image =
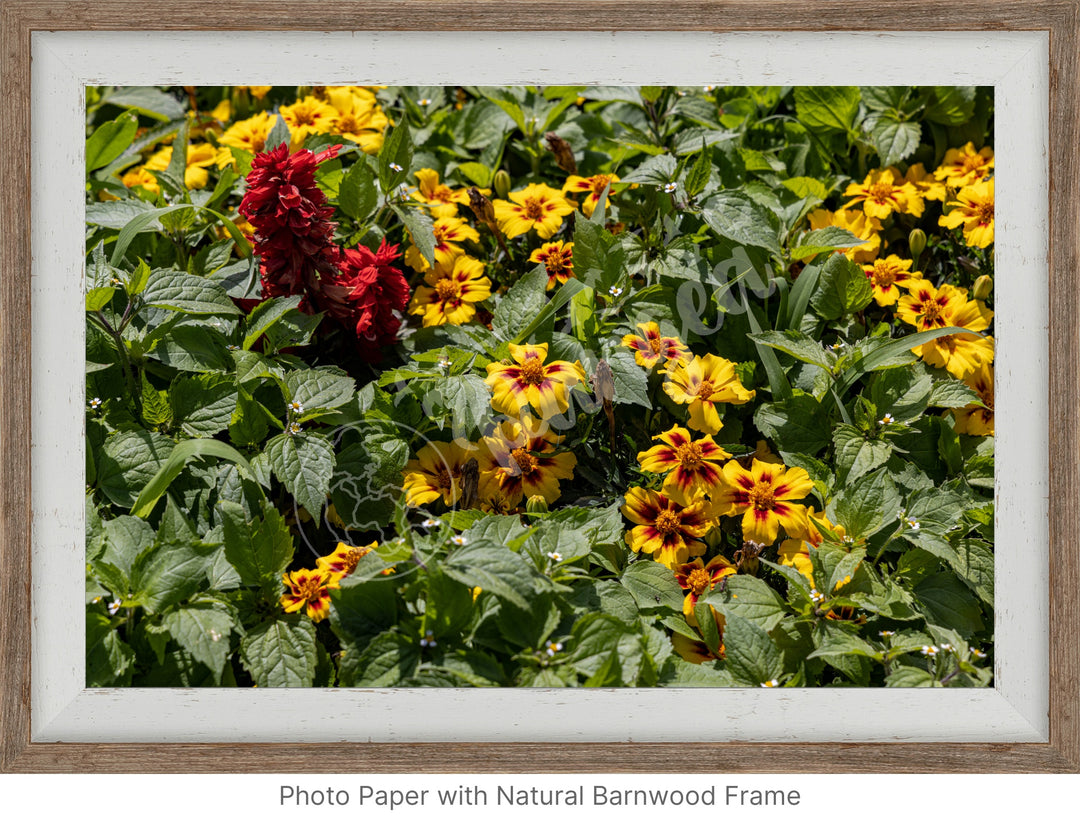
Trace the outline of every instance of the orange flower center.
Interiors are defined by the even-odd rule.
[[[775,507],[776,503],[775,493],[772,484],[764,481],[759,481],[751,488],[748,498],[750,506],[754,511],[770,511]]]
[[[665,536],[677,533],[681,527],[681,521],[672,509],[664,509],[660,511],[655,520],[655,528],[660,534]]]
[[[521,474],[527,475],[535,469],[537,464],[535,458],[524,448],[516,448],[511,453],[511,457],[519,469]]]
[[[592,180],[592,190],[598,197],[609,184],[611,180],[611,176],[607,175],[597,175]]]
[[[704,593],[709,586],[711,580],[707,572],[703,569],[693,569],[686,577],[687,585],[695,595],[700,595]]]
[[[664,351],[664,343],[662,338],[658,335],[654,335],[650,334],[647,338],[648,345],[654,354],[659,355]]]
[[[360,131],[363,127],[359,120],[352,114],[346,114],[337,119],[334,124],[337,134],[355,133]]]
[[[963,157],[961,164],[961,166],[965,172],[971,172],[980,169],[984,163],[984,158],[980,155],[968,155]]]
[[[694,443],[686,443],[675,449],[675,454],[680,464],[686,469],[692,471],[697,469],[703,464],[703,457],[702,450],[698,444]]]
[[[452,485],[452,477],[448,469],[441,467],[436,471],[436,481],[439,489],[449,491]]]
[[[265,144],[266,136],[253,136],[250,143],[252,150],[256,153],[260,153],[263,151]]]
[[[567,270],[571,263],[571,254],[564,249],[558,248],[552,248],[547,253],[543,260],[546,269],[549,275],[554,275]]]
[[[446,302],[459,299],[461,294],[461,285],[454,280],[447,278],[441,278],[436,282],[435,289],[440,301]]]
[[[433,200],[447,203],[451,203],[453,194],[451,189],[448,186],[441,184],[434,187],[429,197]]]
[[[990,202],[988,203],[983,203],[976,206],[975,212],[978,217],[980,225],[987,225],[994,221],[994,204]]]
[[[716,389],[712,381],[704,378],[700,383],[697,390],[696,395],[699,399],[706,400],[714,394]]]
[[[544,218],[545,210],[545,202],[541,199],[529,197],[524,200],[523,208],[527,218],[533,221],[538,221]]]
[[[880,203],[887,201],[892,198],[894,189],[892,184],[885,182],[879,182],[869,186],[868,191],[868,198]]]
[[[321,115],[314,110],[302,109],[298,109],[291,112],[296,126],[303,126],[314,125]]]
[[[319,598],[324,591],[324,586],[322,580],[316,576],[312,578],[307,578],[301,581],[294,581],[293,591],[296,598],[305,601],[309,602]]]
[[[527,359],[521,364],[520,380],[526,384],[533,385],[540,385],[546,380],[546,374],[541,358],[533,356]]]
[[[944,320],[944,315],[942,307],[937,300],[932,300],[924,304],[922,311],[922,320],[924,325],[936,325],[940,323]]]
[[[882,288],[888,288],[892,286],[898,274],[893,267],[882,262],[875,262],[871,279],[874,284]]]

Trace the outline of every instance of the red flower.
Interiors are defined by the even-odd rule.
[[[341,321],[354,325],[361,353],[366,359],[377,359],[381,347],[394,341],[401,321],[392,311],[403,311],[407,306],[410,295],[409,287],[400,269],[391,266],[398,254],[398,245],[388,245],[384,239],[375,253],[362,246],[354,250],[342,250],[340,285],[348,290],[349,315]]]

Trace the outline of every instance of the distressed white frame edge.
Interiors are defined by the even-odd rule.
[[[388,33],[34,32],[32,39],[32,344],[32,467],[33,545],[31,732],[35,742],[354,741],[895,741],[1043,742],[1048,741],[1048,500],[1042,480],[1047,461],[1048,329],[1048,33]],[[1009,309],[998,320],[996,419],[1005,439],[997,447],[996,646],[994,689],[640,689],[604,690],[258,689],[85,689],[84,668],[83,370],[79,359],[84,339],[81,268],[83,239],[82,141],[84,84],[366,83],[541,83],[699,84],[841,84],[851,81],[853,65],[872,83],[995,85],[998,183],[997,307]],[[648,52],[664,55],[661,67],[639,58]],[[671,716],[675,693],[681,715]]]

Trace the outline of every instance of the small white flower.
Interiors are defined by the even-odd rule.
[[[780,683],[778,679],[775,679],[763,682],[759,685],[764,688],[773,688],[778,687]]]
[[[895,634],[894,631],[888,630],[883,630],[878,633],[879,637],[886,638],[890,638]]]
[[[886,413],[883,418],[878,421],[878,425],[889,425],[895,422],[895,420],[890,413]]]
[[[403,171],[403,167],[394,162],[389,163],[389,168],[395,172],[399,172]]]
[[[559,652],[563,650],[563,643],[555,643],[550,640],[548,640],[545,645],[545,651],[548,657],[554,657]]]
[[[425,107],[430,105],[432,103],[431,99],[423,98],[418,101],[418,104]]]
[[[970,652],[973,658],[979,659],[986,657],[986,653],[974,647],[969,647]]]
[[[664,192],[669,194],[675,192],[678,186],[676,182],[670,182],[665,184],[663,188]]]
[[[433,633],[428,631],[420,641],[419,644],[422,648],[432,648],[436,646],[436,641]]]
[[[920,648],[920,652],[925,656],[934,657],[938,654],[939,648],[933,645],[925,645]]]
[[[451,365],[451,360],[446,357],[440,357],[438,361],[438,367],[442,369],[448,369]]]
[[[238,346],[234,344],[227,344],[227,350],[231,351],[235,351],[239,350],[239,346]]]
[[[917,521],[911,519],[907,519],[907,523],[910,529],[914,531],[919,531],[921,524]]]
[[[842,536],[842,542],[845,544],[850,545],[854,543],[854,539],[847,535]]]
[[[122,286],[123,282],[118,278],[116,277],[112,277],[111,280],[111,284],[114,286]]]
[[[810,598],[814,603],[818,603],[824,600],[824,596],[820,592],[815,589],[811,589],[810,594]]]
[[[92,604],[96,604],[100,602],[102,597],[102,596],[98,595],[100,596],[95,596],[91,601]]]
[[[906,516],[906,511],[902,509],[897,511],[896,516],[898,520],[904,520]]]
[[[948,643],[943,643],[940,647],[941,650],[947,652],[954,652],[954,649],[952,645]]]
[[[608,291],[610,295],[617,298],[623,293],[623,289],[616,286],[612,286]]]
[[[120,609],[122,605],[122,599],[116,598],[107,605],[108,614],[111,616],[115,615]]]
[[[842,343],[835,343],[827,346],[830,351],[839,351],[842,347]]]
[[[421,522],[421,526],[425,528],[433,528],[437,527],[441,525],[441,521],[436,518],[428,518]]]
[[[557,551],[553,551],[548,553],[548,557],[555,562],[561,562],[563,559],[562,555]]]
[[[459,546],[463,546],[467,544],[468,540],[462,535],[456,535],[450,538],[450,542],[454,544]]]
[[[402,183],[398,188],[400,195],[404,197],[409,195],[410,191],[410,187],[406,184]]]
[[[677,90],[677,96],[681,97],[685,97],[687,93],[685,91],[681,90]]]
[[[710,85],[707,85],[703,86],[703,92],[707,93],[712,91],[715,87],[716,86]]]
[[[287,432],[291,435],[296,435],[300,434],[303,430],[301,426],[297,423],[293,422],[288,424]]]
[[[302,403],[298,401],[291,401],[288,406],[290,413],[296,414],[300,414],[304,412],[304,407]]]
[[[89,406],[94,410],[96,410],[102,406],[103,402],[100,398],[96,397],[89,401]]]

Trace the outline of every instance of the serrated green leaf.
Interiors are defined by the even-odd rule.
[[[339,185],[338,202],[341,209],[351,218],[362,221],[368,218],[378,204],[378,194],[374,172],[364,160],[360,159],[345,172]]]
[[[241,640],[240,653],[242,661],[258,687],[310,687],[313,683],[318,657],[314,626],[305,619],[293,617],[288,619],[268,620],[250,630]]]
[[[208,605],[194,605],[179,608],[167,613],[162,619],[162,623],[177,643],[186,650],[197,661],[205,665],[214,676],[220,676],[228,658],[230,647],[230,636],[233,626],[232,616],[222,609]]]
[[[158,269],[151,272],[145,289],[142,294],[143,299],[148,305],[195,315],[239,315],[239,310],[222,287],[210,279],[192,274],[173,270]]]
[[[794,93],[797,115],[801,124],[812,130],[848,132],[852,129],[858,112],[860,97],[859,87],[851,86],[801,86],[796,88]]]
[[[683,605],[683,592],[670,569],[654,561],[638,561],[629,565],[623,573],[620,581],[633,597],[638,607],[644,612],[651,612],[661,607],[677,613],[682,613]]]
[[[282,434],[272,439],[266,446],[265,453],[274,474],[296,500],[312,517],[317,526],[320,522],[335,466],[335,456],[330,442],[324,436],[308,432],[297,434]]]
[[[782,598],[761,579],[747,575],[733,575],[727,579],[727,587],[721,592],[713,591],[701,597],[699,603],[704,603],[716,608],[726,619],[735,614],[750,621],[767,632],[771,631],[789,610]]]
[[[779,678],[782,668],[782,658],[779,649],[760,626],[734,613],[726,617],[724,640],[726,657],[725,663],[733,677],[750,686],[758,686],[775,679]]]

